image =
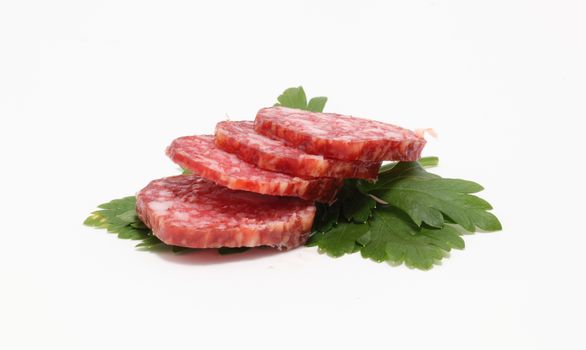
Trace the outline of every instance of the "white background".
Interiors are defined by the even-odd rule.
[[[586,254],[583,121],[586,116],[586,6],[583,1],[252,1],[4,1],[0,2],[0,147],[1,156],[0,349],[112,349],[317,348],[393,349],[415,348],[478,349],[584,349]],[[325,95],[330,98],[325,110],[363,116],[413,128],[434,127],[440,139],[431,139],[424,154],[441,157],[440,175],[474,180],[486,186],[482,196],[492,203],[505,228],[503,232],[466,236],[467,249],[455,252],[440,266],[427,272],[373,263],[357,255],[333,259],[305,247],[284,254],[265,250],[222,258],[211,252],[179,256],[134,251],[133,243],[80,224],[96,205],[135,192],[155,178],[176,174],[178,168],[164,156],[164,147],[177,136],[212,132],[216,122],[226,119],[252,119],[258,108],[272,104],[283,89],[302,84],[310,96]]]

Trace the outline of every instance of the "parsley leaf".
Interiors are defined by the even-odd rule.
[[[472,232],[479,228],[485,231],[496,231],[502,229],[501,224],[495,216],[487,211],[493,208],[488,202],[472,194],[483,190],[482,186],[470,181],[455,179],[445,179],[426,171],[416,162],[401,162],[391,169],[383,172],[376,183],[361,182],[360,187],[363,192],[377,197],[389,204],[402,210],[419,226],[424,223],[435,228],[440,228],[444,226],[446,217],[466,230]]]
[[[388,262],[394,265],[404,264],[409,267],[427,270],[438,264],[443,258],[447,257],[451,249],[464,249],[464,242],[456,228],[447,225],[440,229],[433,229],[417,226],[403,213],[394,208],[382,208],[374,211],[373,216],[368,225],[342,222],[327,232],[319,232],[312,235],[307,246],[317,246],[321,252],[333,257],[338,257],[360,251],[362,256],[377,262]]]
[[[473,232],[478,228],[487,231],[501,230],[500,221],[488,211],[492,208],[487,202],[472,194],[481,191],[482,187],[474,182],[452,179],[444,179],[425,170],[424,166],[435,166],[439,162],[437,157],[428,157],[416,162],[401,162],[389,163],[382,167],[377,182],[361,180],[346,180],[336,202],[331,206],[322,205],[317,214],[316,221],[325,223],[315,226],[307,246],[317,246],[321,252],[336,257],[360,251],[363,257],[379,262],[385,261],[395,265],[404,264],[409,267],[425,270],[430,269],[448,255],[451,249],[464,249],[464,242],[460,235],[465,231]],[[455,229],[459,225],[465,230]]]
[[[97,228],[106,229],[108,232],[117,234],[119,238],[123,239],[140,240],[144,240],[150,237],[154,237],[148,228],[142,224],[136,215],[135,207],[136,203],[135,197],[131,196],[113,200],[107,203],[102,204],[98,206],[101,210],[94,211],[84,222],[85,225]],[[152,245],[155,246],[156,241],[152,240]],[[163,243],[158,240],[158,244]]]
[[[144,239],[140,243],[136,245],[136,248],[143,250],[150,251],[154,250],[167,248],[167,245],[166,245],[155,236],[154,235],[150,235],[150,236]]]
[[[370,217],[372,210],[375,208],[376,204],[375,200],[371,197],[360,192],[356,187],[357,180],[346,180],[344,186],[340,195],[340,199],[342,207],[342,212],[344,216],[348,221],[365,224]]]
[[[284,91],[277,99],[280,103],[278,105],[291,108],[304,109],[307,107],[307,101],[305,92],[303,88],[300,86],[296,88],[289,88]]]
[[[367,222],[371,215],[372,210],[375,208],[376,204],[375,200],[371,197],[363,195],[357,190],[354,197],[348,197],[344,199],[343,206],[343,213],[346,219],[359,223],[363,224]]]
[[[299,109],[311,111],[316,112],[322,112],[324,108],[327,101],[327,97],[315,97],[310,100],[308,104],[307,99],[303,86],[287,88],[277,99],[279,101],[274,106],[280,106]]]
[[[371,215],[372,211],[376,206],[376,200],[366,191],[364,192],[360,190],[363,183],[370,183],[364,181],[352,179],[346,179],[344,185],[338,196],[338,200],[331,206],[319,203],[316,204],[318,209],[314,223],[313,231],[318,232],[326,232],[332,228],[338,223],[341,213],[347,221],[352,221],[358,223],[365,223]],[[439,161],[438,157],[423,157],[418,162],[423,166],[432,167],[438,165]],[[380,172],[383,173],[390,170],[398,164],[398,162],[394,162],[382,166]]]
[[[108,232],[117,234],[118,238],[136,240],[142,241],[135,246],[142,250],[171,250],[175,252],[190,250],[190,248],[179,247],[166,245],[154,235],[151,230],[142,223],[136,214],[136,197],[132,196],[122,198],[113,200],[98,206],[99,210],[92,212],[90,216],[84,221],[84,225],[101,229],[106,229]]]
[[[307,244],[309,246],[318,246],[321,252],[324,252],[333,257],[337,257],[357,251],[360,247],[358,246],[357,241],[367,234],[369,230],[369,226],[364,224],[342,222],[327,232],[319,232],[311,236]]]
[[[316,215],[314,219],[313,230],[315,232],[326,232],[332,229],[338,222],[340,214],[341,208],[341,201],[336,201],[330,206],[318,202],[316,203],[317,211]]]
[[[327,102],[327,97],[313,97],[309,102],[306,109],[313,112],[323,112],[324,107]]]
[[[394,208],[386,208],[375,211],[373,219],[369,224],[369,233],[368,240],[363,242],[361,253],[363,257],[379,262],[385,261],[397,265],[403,263],[407,266],[424,270],[429,269],[446,257],[451,249],[464,249],[464,243],[458,231],[452,227],[447,225],[440,229],[430,229],[413,224],[403,213]]]

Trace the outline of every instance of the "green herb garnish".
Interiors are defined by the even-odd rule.
[[[118,238],[142,241],[135,246],[143,250],[159,251],[162,250],[170,250],[176,253],[185,251],[191,249],[186,247],[170,246],[165,244],[156,237],[152,232],[138,217],[136,213],[136,197],[132,196],[128,196],[120,199],[116,199],[98,206],[99,210],[92,212],[90,216],[84,221],[85,225],[106,230],[111,233],[117,234]]]
[[[405,264],[410,267],[427,270],[439,263],[451,249],[464,249],[464,242],[460,236],[465,231],[472,233],[479,229],[489,232],[501,230],[501,224],[495,216],[487,210],[493,209],[487,202],[472,194],[481,191],[482,187],[474,182],[452,179],[445,179],[426,171],[419,162],[400,162],[391,164],[381,171],[378,179],[375,183],[359,180],[346,180],[344,188],[340,195],[340,202],[331,206],[321,206],[314,224],[314,231],[308,243],[309,246],[318,246],[321,251],[335,257],[360,251],[363,257],[379,262],[385,261],[394,264]],[[427,159],[422,159],[420,163],[429,164]]]
[[[327,101],[327,97],[314,97],[308,103],[305,92],[302,86],[285,89],[286,90],[277,98],[278,102],[274,106],[280,106],[299,109],[311,111],[316,112],[322,112],[324,108]]]
[[[142,247],[153,248],[163,244],[160,240],[153,235],[149,228],[144,225],[136,215],[136,199],[133,195],[119,199],[116,199],[98,206],[99,210],[92,212],[90,216],[84,221],[85,225],[92,227],[104,229],[111,233],[117,234],[118,238],[136,240],[142,241],[136,247]]]

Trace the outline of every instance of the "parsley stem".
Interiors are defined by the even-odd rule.
[[[385,205],[389,204],[385,201],[371,194],[368,194],[370,197],[378,203]]]
[[[423,157],[418,160],[418,162],[422,167],[426,168],[438,166],[439,162],[439,158],[434,156],[431,156],[427,157]],[[398,162],[393,162],[382,165],[378,173],[382,173],[391,170],[394,166],[398,164]]]
[[[439,158],[434,156],[429,156],[431,157],[423,157],[418,161],[421,166],[424,167],[433,167],[438,166],[439,162]]]

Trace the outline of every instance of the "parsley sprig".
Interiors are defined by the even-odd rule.
[[[499,220],[489,210],[493,208],[484,200],[472,194],[482,190],[481,186],[471,181],[442,178],[425,170],[422,165],[434,163],[425,158],[418,162],[406,162],[392,163],[382,170],[377,181],[373,183],[361,180],[346,180],[338,202],[330,206],[320,205],[308,246],[316,246],[323,252],[335,257],[358,252],[364,257],[379,262],[385,261],[395,265],[403,263],[409,267],[425,270],[430,269],[448,255],[451,249],[464,249],[464,242],[461,236],[464,232],[473,233],[479,229],[488,232],[502,230]]]
[[[138,217],[136,213],[136,197],[132,196],[122,198],[113,200],[98,206],[99,210],[94,211],[84,222],[85,225],[92,227],[104,229],[111,233],[117,234],[118,238],[140,241],[135,247],[144,250],[171,250],[175,252],[185,251],[188,248],[173,246],[168,246],[158,239],[152,232]]]
[[[345,181],[336,201],[330,206],[317,202],[317,212],[308,246],[317,246],[319,251],[333,257],[360,252],[363,257],[378,262],[387,262],[393,265],[404,264],[409,267],[427,270],[440,263],[452,249],[464,249],[465,245],[462,235],[480,230],[490,232],[501,230],[501,223],[491,211],[492,205],[475,195],[483,189],[479,184],[465,180],[443,178],[429,172],[424,168],[438,166],[438,157],[425,157],[416,162],[395,162],[382,165],[378,179],[374,182],[351,179]],[[136,216],[136,197],[125,197],[100,205],[83,223],[88,226],[105,229],[123,239],[138,240],[137,248],[144,250],[171,250],[177,253],[195,249],[164,245]],[[323,111],[327,97],[314,97],[308,101],[304,89],[300,86],[287,89],[279,96],[277,105],[319,112]],[[245,251],[249,248],[220,248],[219,254],[231,254]]]
[[[274,106],[280,106],[299,109],[311,111],[316,112],[322,112],[324,108],[327,101],[327,97],[314,97],[308,101],[307,100],[306,94],[302,86],[285,89],[286,90],[277,98],[278,102]]]

